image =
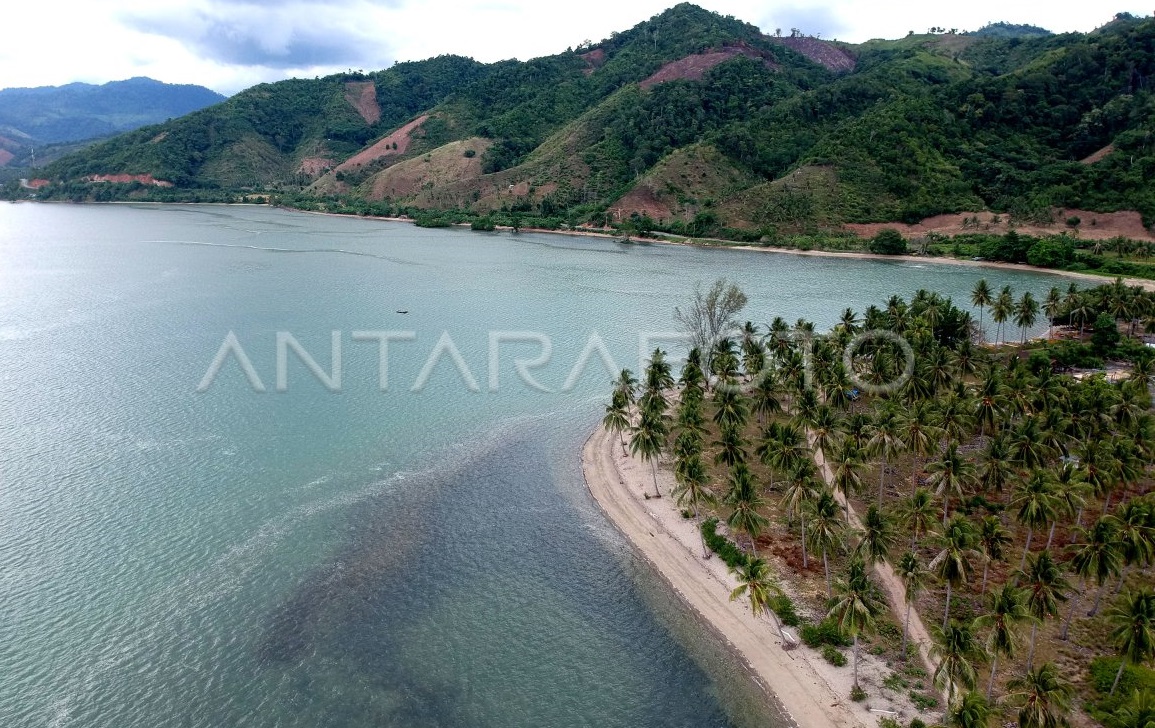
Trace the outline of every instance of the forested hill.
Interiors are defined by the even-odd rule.
[[[179,117],[224,100],[224,96],[202,86],[170,84],[143,77],[139,77],[99,85],[76,83],[56,87],[10,88],[0,90],[0,146],[19,156],[19,147],[77,142],[110,135]],[[4,166],[11,159],[0,159],[0,166]]]
[[[476,214],[504,210],[574,222],[636,217],[703,235],[723,227],[757,233],[837,227],[858,222],[917,221],[934,215],[987,209],[1029,219],[1062,207],[1096,211],[1138,210],[1148,226],[1155,221],[1155,20],[1121,14],[1092,33],[1054,35],[1033,26],[996,23],[970,34],[951,30],[854,45],[808,37],[804,28],[787,37],[766,34],[752,25],[683,3],[607,40],[530,61],[484,64],[452,56],[396,65],[384,71],[260,85],[181,119],[134,131],[60,160],[43,170],[42,196],[72,198],[216,199],[237,194],[272,194],[299,204],[358,206],[367,210],[453,210]],[[172,188],[85,182],[99,175],[132,175],[173,184]]]

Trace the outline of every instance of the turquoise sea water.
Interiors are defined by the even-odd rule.
[[[285,212],[256,207],[0,205],[0,726],[753,726],[774,714],[718,640],[685,615],[664,585],[638,563],[586,494],[577,462],[581,443],[601,415],[610,376],[594,353],[585,369],[574,369],[595,332],[617,365],[638,368],[639,334],[673,331],[672,311],[695,281],[730,275],[750,294],[750,320],[807,317],[828,328],[842,309],[926,287],[964,300],[977,277],[1041,295],[1056,279],[1023,273],[659,246],[536,234],[486,234]],[[327,388],[287,346],[282,387],[277,384],[278,331],[291,336],[329,374],[333,337],[340,341],[341,387]],[[489,332],[537,332],[553,345],[548,362],[529,371],[545,392],[519,379],[514,359],[537,359],[541,340],[518,335],[499,344],[493,389]],[[256,391],[232,356],[204,391],[196,391],[231,331],[266,391]],[[439,341],[451,343],[477,386],[473,390],[446,353],[412,392]],[[368,332],[410,332],[388,345],[388,389],[380,388],[380,350]]]

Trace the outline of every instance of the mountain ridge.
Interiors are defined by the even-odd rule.
[[[731,229],[747,237],[891,221],[911,223],[937,215],[990,208],[1030,220],[1063,208],[1099,211],[1138,210],[1148,226],[1155,221],[1155,156],[1151,78],[1155,71],[1155,20],[1120,17],[1092,33],[1053,35],[1037,27],[993,24],[974,34],[934,33],[854,45],[804,36],[771,37],[750,24],[684,3],[598,43],[537,59],[483,64],[455,55],[396,65],[383,71],[261,84],[207,110],[118,137],[46,167],[47,197],[92,198],[98,193],[82,179],[101,174],[150,174],[175,185],[170,191],[100,188],[101,195],[175,199],[258,193],[321,208],[354,204],[392,212],[449,210],[468,215],[517,213],[570,222],[647,218],[643,225],[718,234]],[[406,163],[404,175],[389,170]]]

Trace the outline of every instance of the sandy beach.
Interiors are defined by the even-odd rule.
[[[583,447],[582,462],[587,487],[608,518],[697,615],[717,630],[747,664],[755,680],[775,697],[799,728],[828,728],[832,726],[875,726],[886,715],[911,716],[911,708],[901,695],[884,695],[880,690],[868,688],[869,698],[859,703],[848,700],[853,679],[850,666],[836,667],[825,662],[817,652],[801,645],[790,651],[784,650],[774,625],[767,617],[755,618],[746,600],[729,601],[730,592],[737,584],[720,558],[703,559],[701,541],[694,521],[683,518],[669,492],[675,484],[671,472],[659,468],[658,483],[664,497],[660,499],[645,499],[644,492],[654,492],[650,465],[623,453],[619,440],[600,425]],[[888,670],[863,650],[860,659],[860,682],[878,688]],[[782,583],[784,590],[790,593],[790,584]]]

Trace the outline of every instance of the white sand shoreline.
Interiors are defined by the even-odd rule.
[[[777,699],[793,723],[800,728],[853,727],[875,725],[867,704],[850,702],[844,673],[831,673],[839,669],[817,664],[803,647],[790,651],[783,650],[771,620],[755,618],[745,600],[729,601],[729,594],[735,583],[720,559],[703,560],[694,522],[681,518],[670,497],[647,501],[642,494],[652,487],[649,468],[629,457],[623,457],[617,439],[600,425],[585,443],[582,454],[583,473],[591,495],[610,521],[681,597],[708,624],[725,639],[746,664],[757,682]],[[668,482],[661,486],[664,494],[673,483]]]

